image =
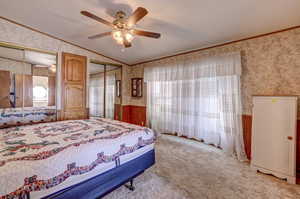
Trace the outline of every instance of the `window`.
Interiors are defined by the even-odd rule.
[[[33,76],[33,106],[36,107],[43,107],[48,106],[48,77],[40,76]]]
[[[169,59],[163,62],[154,62],[154,66],[148,66],[144,68],[144,76],[147,83],[147,117],[149,126],[158,132],[165,133],[172,133],[200,140],[213,145],[220,147],[229,154],[235,154],[241,160],[245,159],[245,155],[243,143],[241,119],[240,74],[241,76],[241,59],[239,53],[231,53],[219,56]]]

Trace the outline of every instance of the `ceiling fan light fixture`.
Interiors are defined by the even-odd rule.
[[[115,39],[117,43],[122,45],[123,43],[123,36],[121,31],[119,30],[117,30],[112,33],[113,39]]]
[[[128,42],[133,42],[131,41],[135,38],[134,37],[130,32],[126,32],[125,35],[125,37]]]
[[[132,41],[134,38],[133,34],[129,31],[115,30],[112,34],[113,39],[116,40],[117,43],[121,45],[123,45],[124,39],[122,38],[126,37],[125,38],[128,42],[132,42]]]
[[[148,13],[148,12],[145,8],[139,7],[128,17],[127,17],[125,12],[121,11],[118,11],[115,16],[115,20],[112,23],[93,14],[87,11],[81,11],[81,14],[108,26],[112,28],[112,31],[99,34],[88,37],[90,39],[95,39],[110,35],[112,35],[112,37],[118,44],[122,45],[126,48],[128,48],[132,46],[131,41],[132,43],[132,41],[136,35],[141,36],[158,39],[159,37],[160,39],[160,34],[158,33],[135,29],[137,22],[138,22],[145,17]]]
[[[51,65],[49,69],[53,72],[55,73],[56,71],[56,65]]]

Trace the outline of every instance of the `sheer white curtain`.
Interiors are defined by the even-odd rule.
[[[105,110],[106,108],[106,118],[114,119],[114,115],[115,97],[115,92],[116,88],[115,87],[116,82],[116,78],[115,74],[107,74],[106,79],[106,105]]]
[[[231,53],[218,56],[204,57],[188,57],[172,58],[165,61],[155,62],[154,65],[146,66],[144,70],[144,77],[147,84],[147,116],[149,126],[159,132],[164,133],[175,133],[200,140],[210,144],[220,147],[227,153],[236,155],[241,160],[246,160],[244,149],[241,120],[241,113],[242,115],[240,88],[241,62],[240,53]]]
[[[97,117],[104,117],[104,75],[100,75],[102,76],[95,76],[90,77],[89,94],[89,100],[90,116]]]

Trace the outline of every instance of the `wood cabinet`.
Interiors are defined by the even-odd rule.
[[[62,56],[62,114],[61,116],[63,120],[72,119],[87,119],[86,102],[86,74],[87,58],[83,56],[76,55],[68,53],[63,53]]]

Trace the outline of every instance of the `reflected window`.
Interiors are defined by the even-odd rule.
[[[33,106],[36,107],[48,106],[48,77],[40,76],[33,76]]]

